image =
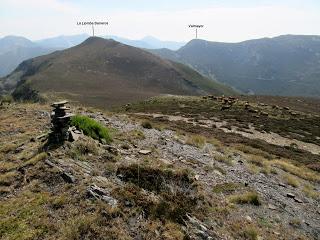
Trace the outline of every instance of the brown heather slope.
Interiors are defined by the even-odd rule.
[[[102,107],[108,107],[108,105],[120,104],[143,99],[161,94],[192,95],[199,95],[208,93],[221,94],[227,94],[233,91],[229,89],[203,77],[199,74],[190,69],[186,71],[185,66],[181,66],[160,58],[140,49],[128,46],[112,40],[107,40],[96,37],[92,37],[75,47],[36,58],[23,62],[6,80],[18,81],[18,87],[13,95],[17,98],[26,98],[30,97],[26,93],[26,85],[39,92],[50,95],[53,93],[67,97],[85,104]]]

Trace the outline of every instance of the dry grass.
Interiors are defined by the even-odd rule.
[[[0,151],[1,153],[5,153],[5,154],[10,152],[14,150],[18,147],[18,145],[13,143],[8,143],[0,147]]]
[[[308,198],[309,197],[312,198],[316,200],[320,200],[320,193],[314,189],[314,187],[310,184],[304,184],[303,188],[302,189],[302,190]]]
[[[215,185],[213,188],[213,192],[216,193],[232,193],[238,190],[242,187],[244,187],[241,184],[237,183],[229,182],[231,183],[226,183]]]
[[[199,148],[203,148],[206,143],[206,138],[204,136],[198,135],[192,135],[188,136],[188,137],[186,141],[186,144],[194,146]]]
[[[271,161],[272,165],[273,165],[279,168],[296,176],[306,180],[316,182],[320,182],[320,177],[319,173],[317,173],[307,168],[303,167],[298,167],[288,162],[288,160],[282,159],[280,160],[273,160]]]
[[[0,203],[0,234],[2,237],[2,239],[9,239],[7,240],[20,239],[24,240],[31,239],[37,239],[42,238],[41,236],[42,234],[50,232],[49,225],[47,221],[47,217],[45,215],[45,210],[44,206],[48,199],[48,193],[37,193],[26,191],[21,194],[15,198],[9,201],[4,201]]]
[[[255,165],[260,167],[264,167],[267,166],[267,159],[264,158],[264,157],[257,155],[248,155],[247,160],[249,162]]]
[[[211,144],[217,148],[222,148],[223,147],[223,143],[217,139],[216,138],[212,138],[212,137],[206,141]]]
[[[247,226],[249,227],[246,227],[243,231],[241,235],[246,239],[249,240],[256,240],[260,239],[258,237],[258,232],[257,228],[252,226]]]
[[[185,239],[185,236],[181,230],[181,229],[178,225],[174,223],[169,222],[167,223],[166,223],[164,227],[165,229],[162,237],[164,238],[162,239],[173,240],[181,240]]]
[[[269,165],[271,164],[267,164],[261,168],[260,171],[262,173],[266,175],[268,175],[272,173],[273,175],[274,173],[274,169],[271,169],[273,168]]]
[[[0,164],[0,172],[6,172],[10,171],[14,169],[18,166],[17,164],[12,162],[13,161],[1,161]]]
[[[89,138],[85,138],[87,139],[82,139],[75,142],[71,144],[71,146],[67,153],[71,158],[78,160],[84,160],[84,156],[90,154],[98,155],[99,153],[99,149],[96,142],[93,140]]]
[[[19,173],[15,171],[11,171],[13,172],[10,172],[3,174],[0,175],[0,186],[10,186],[15,180],[19,175]]]
[[[247,163],[246,166],[248,170],[251,174],[258,174],[260,172],[260,168],[256,165],[255,164]]]
[[[289,223],[290,225],[296,228],[300,227],[301,225],[301,220],[297,218],[294,218],[290,220]]]
[[[61,208],[69,202],[70,200],[68,196],[69,195],[64,194],[62,195],[57,196],[53,197],[50,201],[51,205],[52,208],[57,209]]]
[[[132,138],[134,140],[144,140],[146,138],[144,134],[141,130],[133,130],[129,132],[128,131],[128,136],[130,140]]]
[[[260,149],[254,148],[250,146],[241,144],[237,144],[233,147],[238,150],[244,153],[249,154],[256,156],[256,157],[261,156],[266,159],[270,160],[274,157],[272,155]]]
[[[230,155],[226,155],[221,153],[221,154],[216,153],[213,157],[216,161],[224,163],[230,166],[233,165],[233,161]]]
[[[75,219],[71,220],[70,223],[65,226],[63,230],[64,234],[63,239],[68,240],[75,240],[80,239],[85,235],[95,230],[93,229],[94,225],[95,221],[96,223],[96,219],[94,216],[90,216],[82,215],[84,216],[79,216]]]
[[[285,174],[283,177],[284,182],[291,186],[296,187],[298,187],[300,184],[299,180],[295,177],[289,174]]]
[[[30,159],[22,164],[22,166],[25,166],[34,165],[43,160],[47,158],[47,156],[48,156],[46,152],[41,152],[43,153],[40,153]]]
[[[10,187],[6,186],[0,186],[0,197],[3,193],[5,195],[11,192],[11,191]]]
[[[253,192],[248,192],[241,194],[236,195],[232,195],[229,200],[231,201],[229,202],[240,204],[250,204],[258,206],[261,205],[261,201],[257,192],[255,192],[251,191]]]

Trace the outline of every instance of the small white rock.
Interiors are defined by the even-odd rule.
[[[247,219],[245,220],[249,220],[247,221],[252,222],[252,218],[249,216],[244,217]]]
[[[151,153],[153,151],[149,150],[140,150],[139,153],[145,155],[147,155]]]

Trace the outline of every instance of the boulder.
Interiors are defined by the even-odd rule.
[[[72,175],[68,173],[64,172],[62,174],[61,172],[61,177],[63,178],[65,182],[70,183],[74,183],[75,181],[75,177]]]

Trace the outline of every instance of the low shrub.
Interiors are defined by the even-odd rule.
[[[112,140],[108,129],[97,122],[93,119],[89,118],[90,117],[79,115],[75,115],[77,116],[73,116],[71,120],[71,124],[80,130],[82,130],[84,134],[89,136],[97,140],[104,140],[107,142],[105,143],[110,143]]]

